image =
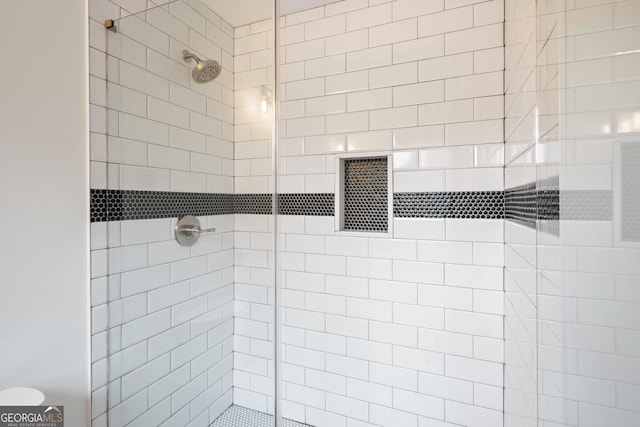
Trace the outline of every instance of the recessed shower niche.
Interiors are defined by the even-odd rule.
[[[378,155],[366,156],[360,155],[356,157],[338,157],[336,163],[336,231],[360,233],[377,233],[390,234],[392,226],[392,176],[391,169],[392,156],[382,156]]]

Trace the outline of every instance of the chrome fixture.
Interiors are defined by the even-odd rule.
[[[217,78],[220,74],[222,70],[221,66],[216,60],[201,60],[197,55],[190,53],[187,49],[182,51],[184,62],[190,63],[192,59],[196,61],[197,65],[192,72],[192,76],[195,82],[201,84],[207,83]]]
[[[178,243],[183,246],[193,246],[197,241],[202,233],[216,232],[216,228],[211,228],[201,229],[199,219],[192,215],[187,215],[179,218],[175,228],[175,237]]]

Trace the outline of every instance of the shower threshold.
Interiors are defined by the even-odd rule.
[[[221,414],[210,426],[213,427],[270,427],[274,425],[274,418],[272,415],[240,406],[236,405],[232,405]],[[283,419],[283,426],[286,427],[313,427],[312,426],[287,419]]]

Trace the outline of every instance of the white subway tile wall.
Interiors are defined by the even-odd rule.
[[[640,284],[638,241],[622,231],[621,206],[638,206],[622,190],[626,179],[622,153],[631,133],[637,136],[639,127],[628,120],[640,107],[639,97],[627,98],[640,79],[638,67],[627,68],[635,61],[640,44],[634,35],[640,28],[638,1],[560,2],[556,4],[513,0],[506,2],[506,93],[506,188],[560,175],[560,220],[557,225],[559,233],[551,234],[543,226],[534,231],[507,220],[505,230],[505,358],[505,424],[518,425],[590,426],[603,425],[631,426],[640,423],[640,405],[635,391],[640,385],[640,353],[634,350],[640,322],[635,315],[640,308],[637,297],[623,290],[631,283]],[[571,203],[574,196],[580,194],[584,202],[579,212]],[[605,208],[598,221],[588,217],[599,211],[597,205]],[[627,157],[631,168],[638,169],[637,158]]]
[[[502,277],[494,272],[502,265],[502,220],[395,219],[392,240],[335,235],[333,217],[284,217],[279,219],[281,245],[283,416],[314,425],[453,425],[501,419],[502,351]],[[395,191],[502,190],[503,14],[500,1],[452,3],[399,0],[392,2],[349,0],[286,16],[281,22],[281,123],[279,192],[334,192],[334,154],[394,150]],[[94,315],[94,426],[105,425],[106,393],[110,393],[110,423],[150,425],[169,418],[173,424],[208,423],[232,403],[265,412],[274,411],[274,256],[271,245],[273,228],[268,215],[237,215],[202,219],[222,231],[188,250],[171,242],[171,220],[149,220],[95,225],[92,254]],[[272,21],[266,21],[233,29],[198,1],[177,2],[145,14],[146,24],[133,15],[117,35],[108,33],[110,55],[105,61],[106,42],[101,22],[128,11],[105,0],[92,0],[92,187],[174,191],[265,193],[273,190],[270,111],[274,88]],[[223,63],[223,75],[208,85],[194,85],[180,54],[185,48]],[[266,95],[268,114],[260,112],[261,96]]]
[[[281,254],[282,319],[283,417],[318,426],[502,425],[503,345],[503,220],[394,219],[393,238],[364,237],[334,232],[334,217],[279,216],[278,222]],[[408,0],[385,2],[348,0],[287,16],[281,23],[283,113],[279,155],[279,192],[333,192],[335,154],[351,152],[393,151],[394,192],[503,190],[503,13],[501,1],[450,3]],[[327,186],[310,186],[308,177],[327,176]]]
[[[539,3],[532,0],[343,0],[280,18],[280,81],[275,86],[273,19],[233,28],[198,0],[182,0],[144,12],[153,3],[141,0],[89,1],[91,188],[226,193],[268,193],[275,187],[271,155],[273,92],[282,95],[277,186],[281,193],[333,193],[335,154],[393,151],[394,192],[502,190],[560,174],[561,191],[611,191],[617,207],[620,203],[620,144],[637,136],[640,21],[637,0]],[[639,426],[640,352],[638,345],[638,246],[624,237],[613,216],[600,221],[560,220],[560,237],[510,221],[395,218],[392,238],[363,237],[334,232],[334,217],[281,216],[278,220],[282,331],[283,416],[316,426],[523,426]],[[178,246],[172,239],[173,218],[92,224],[92,426],[207,425],[233,403],[272,414],[274,406],[274,287],[273,218],[267,215],[225,215],[200,218],[203,224],[219,229],[190,249]],[[191,65],[181,61],[183,48],[220,62],[224,70],[215,82],[199,86],[190,79]],[[102,21],[120,17],[117,33],[105,31]],[[268,113],[260,111],[264,96]]]
[[[262,22],[235,28],[234,85],[234,110],[235,118],[233,130],[234,134],[234,193],[265,193],[273,191],[273,175],[271,155],[271,120],[273,108],[274,88],[273,80],[274,76],[275,56],[273,45],[273,20],[267,20]],[[264,99],[266,111],[261,110]]]
[[[537,354],[536,265],[536,230],[506,219],[504,233],[504,261],[505,265],[504,280],[504,346],[505,363],[504,378],[504,425],[538,426]],[[535,147],[536,65],[537,46],[536,39],[536,2],[525,0],[506,0],[505,8],[505,189],[536,181]]]
[[[203,237],[193,248],[180,247],[173,238],[174,218],[92,223],[92,426],[109,426],[205,425],[212,421],[233,402],[234,294],[234,215],[199,217],[203,226],[216,228],[217,232]],[[147,190],[232,193],[234,188],[234,35],[232,27],[198,1],[180,1],[144,12],[148,2],[90,0],[91,187],[99,189]],[[195,85],[190,75],[193,64],[183,62],[181,51],[185,48],[204,58],[218,60],[224,69],[217,80],[206,85]],[[118,33],[105,30],[103,21],[122,17],[116,24]]]
[[[394,164],[396,182],[395,191],[434,191],[433,179],[403,179],[403,175],[425,169],[440,171],[442,175],[439,191],[502,190],[503,86],[504,51],[502,34],[503,2],[498,0],[455,4],[397,0],[389,2],[344,1],[287,16],[281,24],[282,72],[281,80],[282,110],[281,135],[288,148],[295,142],[296,150],[280,150],[281,160],[279,192],[318,192],[318,186],[307,186],[308,180],[298,175],[315,173],[306,169],[306,155],[324,155],[330,162],[335,153],[383,151],[394,149],[394,157],[408,160]],[[409,160],[416,153],[411,148],[420,148],[420,162]],[[469,156],[458,156],[461,147],[469,148]],[[445,185],[444,171],[454,170],[448,174]],[[474,152],[478,152],[478,160],[474,162]],[[487,147],[493,143],[493,152]]]
[[[237,405],[270,414],[274,414],[275,402],[274,285],[273,215],[236,214],[234,233],[235,257],[233,261],[235,278],[234,307],[235,326],[234,341],[233,402]],[[274,70],[275,64],[273,19],[235,28],[235,93],[234,148],[235,152],[234,173],[234,189],[237,194],[273,192],[274,184],[272,161],[272,119],[274,92]],[[305,92],[315,90],[312,84],[309,88],[299,87],[291,88],[292,93],[299,92],[302,99]],[[314,56],[312,47],[290,53]],[[301,133],[314,123],[300,122],[297,127]],[[296,118],[299,105],[290,105],[291,114]],[[266,104],[266,112],[262,108],[263,98]]]
[[[626,206],[637,212],[637,204],[624,189],[638,186],[637,178],[629,178],[628,169],[638,169],[638,158],[625,153],[625,147],[638,146],[627,137],[640,131],[638,123],[631,124],[629,118],[637,114],[640,104],[638,97],[628,95],[636,91],[640,78],[637,67],[626,68],[637,56],[639,41],[625,38],[640,30],[638,1],[619,2],[608,1],[593,5],[576,5],[557,15],[548,10],[545,33],[555,20],[566,19],[564,33],[553,34],[558,45],[565,42],[575,44],[575,50],[566,52],[567,67],[558,87],[573,101],[559,115],[557,121],[568,126],[566,135],[560,134],[561,143],[572,149],[574,156],[561,157],[561,165],[566,167],[560,190],[582,190],[591,195],[590,202],[612,206],[613,214],[596,222],[575,218],[560,223],[560,239],[540,240],[538,268],[550,277],[540,293],[540,342],[539,383],[540,403],[544,417],[564,424],[573,418],[629,426],[640,422],[640,403],[632,397],[640,385],[640,354],[634,349],[633,338],[640,329],[640,323],[634,313],[640,309],[637,298],[622,290],[632,283],[640,283],[638,238],[624,231],[622,208]],[[554,351],[562,355],[575,355],[578,366],[554,368],[549,353]],[[557,157],[558,144],[545,137],[544,161],[550,163]],[[545,118],[556,113],[550,96],[544,96],[545,130],[554,125],[554,121]],[[568,409],[561,415],[547,404],[558,402]],[[565,385],[559,390],[551,389],[550,382],[559,380]],[[556,277],[558,270],[570,270],[562,281]],[[595,37],[603,41],[602,46],[588,46]],[[548,81],[551,62],[540,75]],[[561,210],[570,208],[561,202]]]
[[[93,351],[94,370],[93,383],[94,425],[103,425],[106,420],[106,397],[109,392],[109,425],[147,425],[151,416],[154,420],[179,419],[194,419],[198,417],[213,419],[232,402],[233,334],[233,215],[200,217],[203,224],[217,229],[216,234],[201,237],[201,247],[185,248],[177,245],[172,237],[175,219],[144,220],[93,224],[94,236],[116,234],[121,245],[114,245],[114,239],[93,240],[92,258],[94,265],[103,264],[106,268],[94,268],[92,274]],[[102,375],[98,369],[107,363],[110,369]],[[226,262],[210,262],[222,258],[226,258]]]

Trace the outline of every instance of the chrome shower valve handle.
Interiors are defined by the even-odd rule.
[[[217,230],[214,228],[210,228],[202,229],[199,227],[193,227],[191,228],[187,226],[184,227],[180,229],[180,230],[184,232],[197,233],[205,233],[214,232]]]
[[[175,237],[178,243],[183,246],[192,246],[197,242],[201,234],[206,233],[215,232],[216,228],[201,228],[198,218],[192,215],[187,215],[179,218],[175,228]]]

